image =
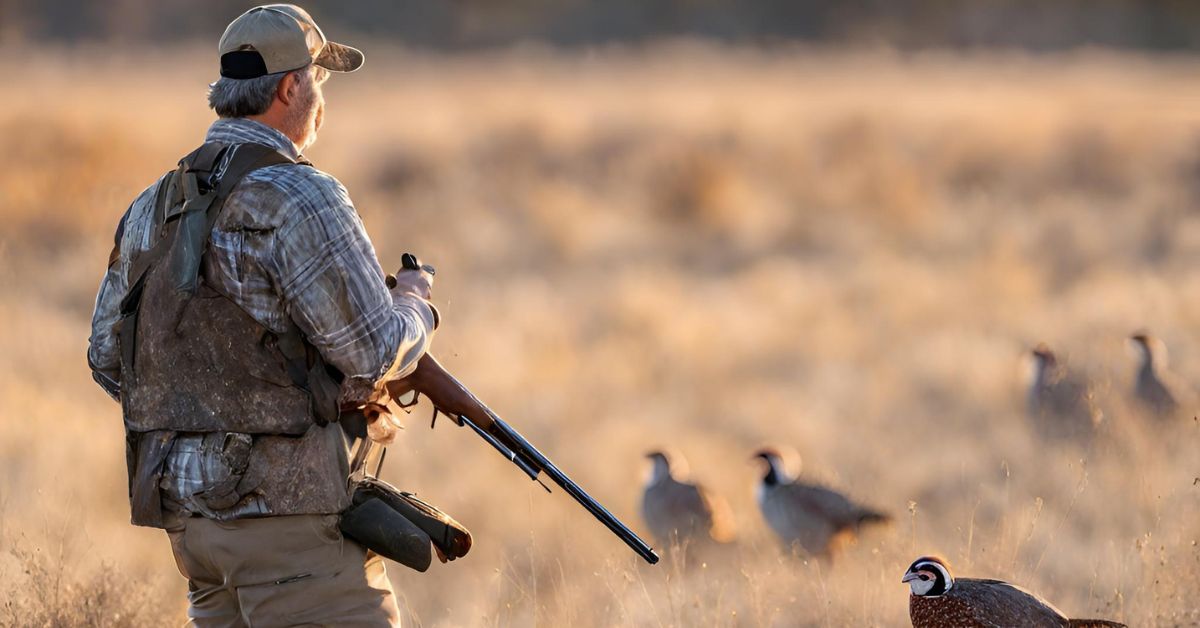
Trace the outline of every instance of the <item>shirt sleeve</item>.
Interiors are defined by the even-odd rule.
[[[98,384],[115,399],[119,398],[120,362],[115,328],[120,318],[120,305],[128,291],[128,275],[131,264],[130,260],[140,251],[149,248],[149,223],[152,217],[153,199],[158,183],[144,190],[125,212],[118,225],[114,240],[114,254],[101,280],[94,307],[87,356],[88,363]]]
[[[425,300],[413,295],[393,296],[385,284],[383,272],[370,239],[344,187],[332,177],[315,170],[302,187],[288,191],[285,202],[285,220],[277,231],[272,261],[280,292],[289,316],[328,362],[348,377],[373,384],[382,378],[401,377],[412,371],[430,344],[434,323],[433,309]]]

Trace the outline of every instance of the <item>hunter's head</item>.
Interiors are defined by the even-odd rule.
[[[331,72],[352,72],[361,67],[364,57],[358,49],[326,40],[322,32],[305,10],[291,4],[273,4],[253,8],[230,23],[220,41],[220,78],[209,86],[208,104],[220,117],[253,119],[280,130],[302,151],[314,142],[323,119],[324,101],[321,86]]]

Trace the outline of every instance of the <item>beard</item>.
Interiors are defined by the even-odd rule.
[[[301,84],[301,92],[293,107],[289,109],[285,122],[286,133],[293,141],[301,153],[317,140],[317,132],[323,122],[324,103],[318,98],[317,90],[310,77]]]

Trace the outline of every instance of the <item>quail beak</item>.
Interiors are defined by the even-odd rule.
[[[913,572],[909,572],[904,575],[901,582],[903,583],[907,583],[911,581],[919,579],[919,574]]]

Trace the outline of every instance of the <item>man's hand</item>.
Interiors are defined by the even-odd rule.
[[[414,294],[428,301],[431,297],[431,292],[435,270],[433,266],[421,263],[416,256],[410,253],[403,253],[402,258],[402,266],[395,276],[389,275],[386,279],[387,286],[395,294]]]
[[[406,295],[415,295],[427,301],[431,299],[431,292],[434,278],[432,274],[422,269],[416,270],[402,269],[393,276],[389,276],[387,282],[393,296]]]
[[[404,295],[414,295],[426,301],[432,311],[434,329],[438,328],[440,321],[439,311],[430,303],[433,280],[436,271],[433,266],[421,263],[416,256],[410,253],[403,253],[402,258],[402,268],[394,275],[387,275],[385,282],[393,297]]]

